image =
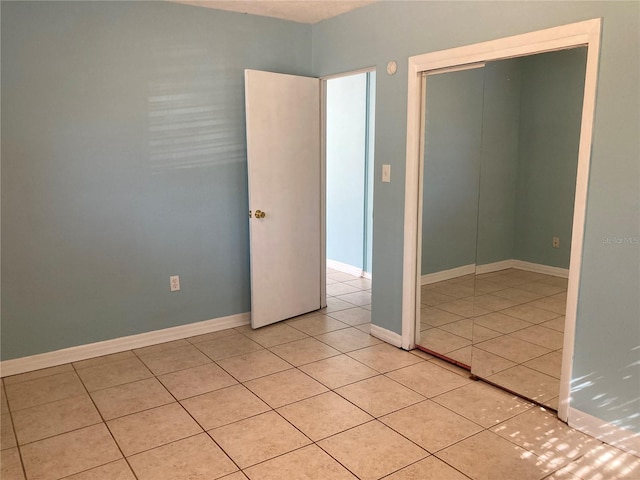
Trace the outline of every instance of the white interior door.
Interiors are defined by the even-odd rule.
[[[252,327],[256,328],[321,308],[321,232],[320,79],[251,70],[245,70],[245,89],[250,220]]]

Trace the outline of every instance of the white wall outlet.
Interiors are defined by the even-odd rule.
[[[390,165],[388,164],[383,164],[382,167],[382,182],[386,183],[390,183]]]
[[[560,238],[558,237],[553,237],[552,242],[553,249],[554,248],[560,248]]]
[[[180,280],[179,275],[173,275],[175,276],[170,276],[170,291],[172,292],[179,291],[180,289]]]

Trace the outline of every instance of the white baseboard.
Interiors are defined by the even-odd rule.
[[[626,451],[636,456],[640,456],[640,434],[625,429],[604,421],[593,416],[570,407],[568,413],[568,424],[573,428],[596,438],[608,444]]]
[[[362,273],[362,277],[363,277],[370,280],[372,279],[372,273],[370,272],[363,271]]]
[[[513,260],[511,259],[476,266],[476,274],[480,275],[481,274],[492,273],[498,271],[507,269],[512,268],[513,264]]]
[[[512,260],[512,268],[515,268],[537,273],[549,275],[564,278],[568,278],[569,274],[569,269],[538,264],[533,263],[520,260]]]
[[[421,280],[421,285],[426,285],[455,278],[466,275],[476,273],[476,265],[474,264],[464,266],[458,267],[451,269],[433,273],[424,275],[422,275]]]
[[[327,268],[331,268],[338,271],[359,277],[363,277],[365,272],[361,268],[343,263],[333,260],[327,259],[326,264]]]
[[[238,314],[154,331],[103,341],[15,359],[7,360],[0,362],[0,377],[4,377],[55,366],[86,359],[148,346],[240,326],[250,323],[250,313]]]
[[[519,269],[536,273],[540,273],[564,278],[568,278],[569,270],[564,268],[556,267],[513,259],[512,259],[486,264],[476,266],[476,274],[481,274],[490,273],[511,268]]]
[[[370,327],[370,334],[375,337],[383,341],[399,348],[401,348],[402,344],[402,336],[394,332],[372,324]]]

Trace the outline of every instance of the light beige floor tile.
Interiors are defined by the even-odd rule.
[[[468,340],[473,340],[474,320],[471,318],[466,318],[461,320],[443,325],[437,328],[445,331]],[[493,332],[494,336],[499,334],[497,332]]]
[[[217,363],[237,380],[243,382],[281,371],[290,369],[291,365],[280,358],[268,350],[260,350],[255,352],[245,354],[220,360]]]
[[[450,302],[455,301],[457,297],[455,297],[434,291],[434,289],[439,287],[433,286],[429,289],[425,289],[421,290],[420,301],[422,305],[432,306],[431,307]]]
[[[418,364],[394,371],[387,374],[390,378],[427,397],[435,396],[464,385],[472,381],[438,366],[430,362],[423,362]]]
[[[575,476],[564,469],[561,469],[561,470],[554,473],[546,477],[544,477],[544,480],[581,480],[579,477]]]
[[[535,407],[491,429],[493,432],[515,444],[538,455],[549,468],[554,470],[567,464],[583,455],[602,443],[592,437],[572,429],[558,419],[556,415],[540,407]]]
[[[341,354],[339,351],[313,338],[307,338],[269,348],[274,353],[286,361],[295,366],[299,366]]]
[[[309,444],[310,440],[275,412],[272,411],[212,430],[209,432],[212,437],[242,469],[296,449]]]
[[[470,297],[473,297],[475,293],[473,286],[469,286],[459,283],[451,283],[445,285],[439,286],[432,289],[431,291],[434,292],[450,296],[458,299]]]
[[[148,378],[154,376],[138,358],[131,358],[123,360],[94,366],[79,370],[78,374],[88,391],[90,392]]]
[[[438,305],[438,308],[449,312],[465,318],[474,317],[491,313],[491,310],[487,309],[472,301],[465,299],[461,300],[458,300]]]
[[[556,318],[542,323],[540,325],[557,331],[560,332],[564,332],[565,328],[565,316],[560,316]]]
[[[537,480],[543,478],[545,473],[551,473],[542,466],[537,466],[538,458],[533,454],[521,448],[489,431],[484,431],[437,453],[438,457],[458,470],[475,480]]]
[[[475,286],[476,294],[487,294],[496,292],[507,288],[505,285],[494,282],[491,278],[477,278]]]
[[[430,400],[426,400],[380,418],[380,421],[431,453],[436,452],[459,441],[483,430],[481,426],[441,406]]]
[[[129,456],[150,449],[184,438],[200,433],[202,429],[178,403],[174,403],[127,416],[107,421],[108,426],[125,456]]]
[[[9,412],[9,409],[8,404],[6,399],[6,395],[4,387],[4,384],[2,384],[0,379],[0,413],[4,414]]]
[[[544,297],[545,295],[523,289],[523,286],[519,286],[515,288],[509,288],[502,290],[497,291],[492,293],[493,296],[499,297],[514,301],[518,304],[526,303]]]
[[[505,335],[476,344],[475,347],[489,352],[517,363],[522,363],[550,352],[551,350],[525,341],[517,338]]]
[[[17,411],[13,413],[13,420],[18,442],[22,445],[49,437],[92,425],[102,422],[102,420],[89,396],[86,394],[40,405]]]
[[[488,428],[517,415],[532,407],[532,404],[514,395],[500,390],[483,382],[477,381],[433,398],[433,401],[484,427]]]
[[[371,312],[368,310],[361,307],[357,307],[353,308],[350,308],[329,313],[329,316],[345,324],[353,326],[360,325],[366,323],[370,323],[371,319]]]
[[[556,475],[560,478],[559,474],[572,474],[582,480],[634,480],[640,477],[640,458],[606,444],[602,444],[593,448],[581,458],[561,469]]]
[[[367,323],[365,324],[357,325],[354,327],[365,333],[370,334],[371,330],[371,323]]]
[[[367,304],[369,305],[363,305],[361,308],[365,309],[369,311],[371,311],[371,304]]]
[[[125,460],[120,460],[80,473],[65,478],[65,480],[136,480],[127,463]]]
[[[520,319],[530,323],[538,324],[558,317],[560,314],[555,313],[547,310],[537,308],[530,303],[520,305],[506,309],[501,313],[503,313],[511,317]],[[503,333],[509,333],[508,331]]]
[[[531,326],[532,323],[498,312],[494,312],[489,314],[477,317],[474,320],[474,324],[505,334],[506,334]]]
[[[381,423],[375,420],[318,442],[319,446],[361,479],[366,480],[378,479],[425,457],[428,453]]]
[[[372,280],[365,278],[358,278],[357,280],[353,280],[345,282],[343,282],[347,285],[353,286],[359,289],[364,290],[370,290],[372,287]]]
[[[8,403],[11,411],[15,411],[79,395],[86,393],[84,388],[75,372],[69,372],[40,378],[5,386]]]
[[[386,343],[382,343],[373,346],[350,352],[347,355],[368,366],[382,373],[384,373],[414,364],[422,361],[415,356],[403,350]]]
[[[471,365],[473,374],[481,378],[485,378],[489,376],[512,367],[516,365],[516,363],[499,356],[483,350],[476,347],[472,347],[472,358]]]
[[[514,300],[501,297],[497,296],[493,294],[486,294],[479,296],[475,297],[474,302],[474,306],[491,311],[496,311],[505,309],[522,303],[521,301]]]
[[[434,327],[438,327],[447,324],[462,320],[465,318],[461,316],[438,308],[429,307],[421,308],[421,323]]]
[[[243,472],[239,471],[237,472],[220,478],[219,480],[248,480],[248,478]]]
[[[335,296],[352,293],[357,292],[362,290],[356,287],[351,286],[344,283],[334,283],[326,286],[326,294],[329,296]]]
[[[308,335],[318,335],[332,331],[348,327],[348,325],[329,316],[320,314],[322,315],[318,315],[297,320],[289,321],[288,325]]]
[[[234,464],[220,448],[209,436],[205,433],[176,441],[130,457],[129,461],[139,480],[204,480],[215,479],[238,470]]]
[[[434,456],[430,456],[385,478],[385,480],[470,480],[466,476],[451,467]]]
[[[335,298],[358,306],[367,305],[371,303],[371,293],[367,291],[357,291],[359,292],[350,293],[337,296]]]
[[[564,335],[560,332],[538,325],[534,325],[512,333],[509,335],[534,344],[542,346],[551,350],[556,350],[562,348],[563,344]]]
[[[434,328],[421,333],[420,341],[419,345],[434,352],[444,354],[471,345],[472,341],[456,335],[455,335],[439,328]]]
[[[447,357],[452,359],[457,362],[470,368],[471,364],[472,356],[472,346],[468,346],[460,349],[449,352],[446,355]]]
[[[105,425],[100,424],[92,426],[35,442],[21,447],[22,458],[28,480],[53,480],[77,473],[118,460],[122,456]]]
[[[73,363],[74,368],[77,370],[90,367],[132,358],[135,358],[133,351],[126,351],[92,358],[80,361],[74,362]]]
[[[340,355],[298,367],[303,371],[329,388],[333,389],[379,374],[376,371],[368,367],[345,355]]]
[[[524,363],[523,365],[530,368],[538,371],[555,378],[560,379],[562,360],[562,350],[559,350],[552,352]]]
[[[169,350],[175,348],[188,346],[190,343],[183,339],[176,340],[140,348],[134,350],[135,355],[144,355],[157,352]]]
[[[292,479],[307,480],[311,479],[324,480],[344,480],[357,479],[352,474],[322,450],[315,445],[310,445],[249,468],[246,471],[251,480],[273,480]]]
[[[163,375],[158,378],[167,389],[179,400],[205,393],[236,384],[236,380],[232,377],[215,363],[209,363],[207,364]]]
[[[191,344],[181,347],[149,353],[139,354],[140,358],[155,375],[160,375],[177,371],[213,362],[212,360]]]
[[[326,277],[329,279],[334,280],[339,282],[343,282],[356,280],[361,277],[359,277],[338,271],[336,272],[328,273]]]
[[[543,283],[560,287],[562,287],[565,291],[568,287],[568,279],[566,278],[552,276],[548,276],[548,277],[539,281]]]
[[[185,408],[205,430],[209,430],[256,415],[269,411],[270,407],[242,385],[236,385],[184,400],[181,403]]]
[[[278,409],[279,413],[311,439],[317,441],[369,421],[372,417],[338,395],[333,392],[328,392]]]
[[[316,336],[315,338],[322,342],[327,344],[336,349],[342,352],[348,352],[381,343],[378,339],[355,328],[352,327],[343,329]]]
[[[0,422],[0,428],[1,432],[0,439],[0,449],[3,450],[10,448],[16,447],[17,443],[16,438],[14,432],[13,423],[10,414],[6,413],[1,415]]]
[[[10,449],[2,450],[0,453],[0,477],[4,480],[24,480],[24,475],[19,452],[17,448],[12,448]]]
[[[10,385],[36,379],[58,374],[63,373],[73,372],[74,370],[71,364],[66,364],[58,366],[38,370],[16,375],[10,376],[3,379],[5,385]]]
[[[195,344],[213,340],[227,337],[238,333],[232,328],[227,329],[221,330],[209,333],[187,338],[186,340],[190,343]]]
[[[557,396],[543,401],[541,404],[548,408],[552,409],[557,412],[558,411],[559,403],[559,396]]]
[[[559,391],[559,380],[550,376],[528,368],[521,365],[519,365],[487,377],[487,380],[503,387],[511,391],[517,392],[525,397],[539,402],[543,402],[557,396]]]
[[[336,392],[368,413],[375,417],[379,417],[424,400],[423,396],[384,376],[379,376],[373,377],[336,389]]]
[[[342,310],[353,308],[354,304],[341,300],[335,297],[330,297],[326,299],[327,306],[317,311],[319,312],[317,313],[328,314]]]
[[[550,297],[546,297],[529,303],[534,307],[549,311],[555,313],[559,315],[565,315],[566,309],[566,300],[559,298]]]
[[[409,353],[418,357],[424,360],[428,360],[436,358],[434,356],[417,348],[415,349],[410,351]]]
[[[90,393],[104,420],[108,420],[127,415],[170,403],[175,401],[172,395],[154,378],[142,380]]]
[[[260,350],[264,348],[240,333],[229,336],[212,340],[196,343],[197,348],[207,355],[210,358],[215,361]]]
[[[326,392],[327,388],[309,376],[297,369],[291,369],[246,382],[244,385],[274,409],[313,396]]]
[[[538,294],[541,296],[548,296],[557,294],[562,292],[566,292],[566,288],[560,286],[556,286],[548,284],[543,281],[534,282],[528,283],[518,286],[518,289]]]
[[[433,357],[429,362],[440,367],[445,369],[458,375],[465,379],[465,380],[470,378],[470,370],[454,364],[450,362],[443,359],[437,357]]]
[[[245,332],[244,335],[264,347],[269,347],[302,339],[307,337],[307,335],[299,330],[283,323],[278,323]]]

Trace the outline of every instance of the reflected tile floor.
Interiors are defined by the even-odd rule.
[[[539,480],[546,479],[615,480],[640,478],[640,459],[576,431],[559,421],[553,413],[484,383],[470,380],[467,373],[419,351],[405,352],[378,341],[367,333],[368,319],[368,309],[344,301],[346,288],[332,289],[342,299],[330,308],[255,331],[245,326],[2,379],[1,398],[1,480],[141,480],[222,479],[231,480],[304,479]],[[371,282],[329,270],[329,281],[368,292]],[[448,294],[464,295],[465,289],[447,289]]]

